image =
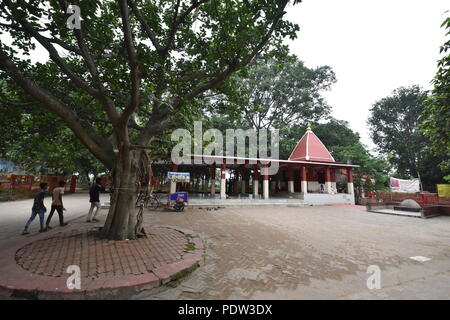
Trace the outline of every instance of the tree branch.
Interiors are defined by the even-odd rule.
[[[49,93],[27,78],[16,66],[1,47],[1,42],[0,44],[0,66],[24,91],[38,101],[45,107],[60,117],[88,149],[108,168],[112,168],[113,153],[111,144],[106,140],[95,132],[95,131],[91,126],[84,122],[71,110],[66,105],[59,101]]]
[[[137,19],[141,25],[144,30],[147,34],[157,51],[161,52],[163,49],[159,42],[156,35],[147,23],[142,15],[141,11],[139,9],[136,4],[133,0],[128,0],[128,3]]]
[[[111,121],[114,127],[116,126],[119,118],[119,116],[115,108],[114,103],[111,98],[106,95],[106,90],[99,79],[97,66],[95,64],[92,56],[85,44],[84,37],[83,33],[78,29],[74,29],[74,33],[78,43],[80,50],[77,50],[79,55],[83,58],[94,81],[97,85],[98,91],[98,99],[102,102],[104,109]],[[60,8],[66,13],[69,5],[65,0],[59,0]]]
[[[202,93],[206,91],[214,88],[229,77],[234,72],[250,63],[255,56],[262,50],[267,43],[276,27],[278,23],[285,13],[284,11],[279,12],[268,31],[262,38],[260,42],[256,45],[249,56],[239,62],[238,57],[235,57],[228,65],[226,69],[221,72],[219,72],[215,78],[200,84],[185,95],[176,97],[172,105],[172,110],[176,110],[180,108],[183,103],[192,99]],[[151,118],[139,136],[138,141],[145,146],[157,128],[164,127],[164,125],[155,125]],[[205,0],[203,1],[195,2],[180,18],[185,17],[193,10],[201,4],[209,0]],[[284,5],[280,6],[282,11],[287,3],[285,0]]]
[[[244,60],[240,63],[240,67],[246,66],[246,65],[250,63],[255,56],[258,55],[267,43],[272,35],[273,32],[277,26],[278,23],[281,19],[286,13],[285,11],[280,11],[271,26],[269,30],[266,34],[262,39],[259,44],[255,46],[251,54]]]
[[[175,12],[172,26],[169,32],[169,35],[167,43],[163,49],[162,49],[165,54],[169,51],[171,46],[172,46],[176,33],[180,24],[184,23],[186,19],[192,11],[199,7],[210,0],[193,0],[191,6],[178,17],[178,9],[179,3],[177,3],[177,8]]]
[[[93,117],[84,117],[84,119],[89,121],[102,123],[111,124],[112,124],[112,122],[111,120],[101,119]],[[140,131],[144,128],[140,126],[133,120],[131,118],[129,124],[128,122],[128,127],[135,130]]]
[[[22,18],[18,20],[18,21],[23,28],[23,31],[37,40],[48,52],[50,57],[60,68],[77,86],[85,91],[91,95],[97,97],[99,96],[99,92],[95,89],[91,87],[84,81],[77,76],[68,66],[61,58],[55,48],[48,39],[43,36],[28,22]],[[4,0],[12,11],[19,17],[23,15],[19,12],[17,10],[10,0]]]
[[[11,105],[19,107],[23,107],[35,105],[40,103],[38,101],[24,102],[20,102],[12,101],[8,99],[4,99],[0,98],[0,103],[7,105]]]
[[[123,113],[120,118],[120,124],[125,125],[128,121],[130,117],[135,110],[138,106],[140,101],[140,75],[138,58],[133,42],[133,38],[131,28],[127,3],[127,0],[120,0],[120,9],[122,18],[123,32],[130,66],[131,90],[131,100],[129,104],[125,109]]]
[[[183,82],[187,82],[195,80],[199,80],[207,78],[212,78],[218,76],[219,73],[207,73],[206,71],[204,72],[190,75],[182,76],[183,77],[179,78],[179,81]]]
[[[53,38],[42,37],[45,39],[49,42],[52,43],[54,43],[60,46],[68,51],[72,52],[78,55],[80,55],[82,54],[80,50],[66,43],[60,39],[53,36]]]
[[[169,114],[169,110],[167,108],[163,110],[155,105],[152,110],[152,114],[149,119],[147,123],[136,140],[138,145],[146,146],[150,140],[152,136],[159,130],[163,130],[170,125],[167,121],[167,115]]]

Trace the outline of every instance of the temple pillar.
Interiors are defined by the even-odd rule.
[[[288,193],[294,193],[294,171],[292,167],[288,167]]]
[[[246,173],[245,164],[241,169],[241,194],[243,194],[243,196],[246,192]]]
[[[176,192],[176,182],[175,182],[171,180],[170,179],[169,189],[169,193],[171,194]],[[172,166],[171,171],[173,172],[177,172],[178,170],[178,165],[173,163]]]
[[[327,194],[331,194],[332,192],[331,178],[330,169],[328,166],[325,170],[325,191]]]
[[[211,171],[211,180],[210,178],[211,184],[211,194],[213,198],[215,194],[215,189],[216,185],[215,184],[216,180],[215,182],[216,176],[216,169],[215,165],[210,169]]]
[[[354,194],[353,175],[352,177],[352,168],[347,168],[347,172],[348,186],[348,193],[350,194]]]
[[[206,193],[207,191],[208,186],[208,182],[206,180],[206,176],[202,176],[202,185],[201,189],[202,187],[201,191],[202,193]]]
[[[272,176],[272,180],[269,179],[270,183],[270,193],[271,191],[273,195],[276,191],[277,183],[277,175],[273,175],[275,176]]]
[[[263,196],[265,200],[268,200],[269,198],[269,181],[268,168],[267,166],[263,166],[262,171],[263,169]]]
[[[256,165],[254,165],[253,170],[253,195],[255,199],[258,197],[259,193],[258,186],[259,182],[258,171],[258,166]]]
[[[226,164],[221,164],[221,180],[220,197],[222,199],[226,199]]]
[[[301,175],[301,193],[306,194],[308,193],[307,188],[308,187],[307,180],[307,173],[306,166],[301,166],[301,171],[300,169]]]

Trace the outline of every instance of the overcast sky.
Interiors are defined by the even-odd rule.
[[[309,67],[328,65],[332,67],[337,77],[337,83],[325,95],[333,110],[334,118],[348,120],[352,129],[360,133],[363,142],[373,149],[366,123],[371,105],[376,101],[388,95],[397,87],[417,84],[426,89],[431,89],[430,82],[436,73],[440,47],[445,41],[445,31],[440,26],[446,16],[445,12],[450,9],[450,0],[378,0],[374,1],[364,0],[303,0],[300,4],[287,8],[286,18],[300,25],[300,31],[296,40],[288,42],[292,53],[296,54]],[[43,49],[39,47],[39,53],[33,59],[44,61],[48,56]]]
[[[431,89],[430,82],[434,76],[439,55],[439,48],[445,41],[445,31],[440,26],[446,16],[445,12],[450,9],[450,1],[446,0],[379,0],[375,1],[363,0],[303,0],[301,4],[288,8],[286,18],[301,25],[297,40],[289,42],[291,50],[309,67],[328,65],[332,67],[337,77],[337,82],[326,95],[328,102],[333,108],[333,117],[349,121],[351,128],[360,133],[363,142],[372,147],[366,123],[371,105],[376,101],[388,95],[397,87],[417,84],[426,89]]]

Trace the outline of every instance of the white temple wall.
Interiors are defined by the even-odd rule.
[[[350,194],[342,194],[344,193],[336,194],[326,194],[312,193],[308,193],[306,194],[302,194],[300,198],[303,199],[306,204],[318,205],[329,204],[355,204],[355,199],[354,195]]]
[[[308,190],[306,191],[311,192],[319,192],[320,190],[320,184],[316,181],[309,181],[307,182],[308,186]]]

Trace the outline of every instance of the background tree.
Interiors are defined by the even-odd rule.
[[[350,162],[358,165],[361,167],[353,169],[354,177],[354,184],[357,198],[361,197],[362,192],[383,190],[387,189],[389,180],[389,174],[391,170],[391,166],[384,158],[373,156],[362,143],[358,142],[353,144],[345,146],[337,146],[336,145],[334,159],[339,162]]]
[[[81,29],[67,29],[68,4],[65,0],[43,1],[4,0],[0,5],[1,39],[12,38],[12,45],[0,42],[0,78],[11,80],[19,87],[15,102],[23,103],[34,102],[59,117],[89,151],[112,173],[115,190],[106,222],[102,230],[104,236],[114,239],[134,239],[142,230],[134,207],[137,176],[145,173],[147,153],[143,152],[161,131],[174,125],[176,118],[192,114],[190,107],[195,108],[195,98],[216,87],[238,70],[244,68],[264,51],[269,54],[287,47],[281,43],[285,37],[294,38],[299,26],[283,20],[286,4],[300,2],[284,0],[279,1],[199,0],[185,1],[181,0],[137,1],[130,0],[106,1],[72,1],[81,8],[83,20]],[[36,42],[48,52],[50,60],[44,64],[33,64],[26,56],[34,53]]]
[[[376,102],[370,110],[371,114],[368,121],[371,137],[381,153],[385,154],[389,161],[395,168],[399,177],[409,178],[411,177],[420,178],[423,185],[432,186],[442,180],[442,173],[439,169],[438,164],[440,160],[435,157],[431,157],[428,149],[429,141],[419,130],[419,126],[421,122],[421,114],[424,108],[424,102],[427,97],[427,93],[418,86],[396,88],[391,95]],[[423,170],[426,168],[430,170]]]
[[[330,107],[326,103],[322,95],[336,81],[334,73],[330,67],[323,66],[312,69],[308,68],[296,56],[290,56],[283,59],[274,60],[270,59],[266,61],[262,60],[258,61],[244,73],[235,74],[227,83],[234,84],[232,94],[225,94],[214,98],[212,110],[217,110],[234,117],[242,126],[259,130],[265,128],[278,128],[311,121],[316,121],[325,117],[329,114]]]
[[[389,164],[383,159],[374,157],[360,141],[360,136],[349,128],[348,122],[329,117],[330,108],[326,103],[322,95],[323,91],[328,89],[335,80],[335,75],[329,67],[325,66],[314,69],[308,69],[295,55],[284,59],[264,61],[260,60],[244,72],[239,72],[222,84],[221,93],[212,97],[206,109],[204,118],[208,126],[224,131],[229,127],[248,129],[276,128],[280,130],[280,159],[287,159],[298,142],[305,132],[307,123],[313,121],[313,132],[325,143],[328,149],[338,162],[352,161],[362,167],[355,170],[356,176],[354,183],[357,192],[363,190],[367,191],[378,190],[386,188],[388,179]],[[216,115],[217,110],[221,113],[220,117]],[[328,122],[318,122],[326,119]]]
[[[37,174],[53,174],[70,175],[78,173],[82,181],[88,182],[91,174],[95,176],[107,170],[78,140],[74,138],[73,134],[57,116],[29,104],[14,104],[13,110],[11,103],[0,98],[0,112],[3,116],[0,119],[0,157],[14,160],[22,166],[29,172]]]
[[[438,70],[433,82],[434,88],[427,100],[423,112],[423,120],[421,127],[425,135],[429,138],[431,150],[435,156],[442,158],[440,165],[441,170],[446,174],[445,179],[450,183],[450,39],[441,46],[440,51],[444,56],[438,63]],[[446,35],[450,36],[450,17],[447,17],[441,26],[447,30]]]

